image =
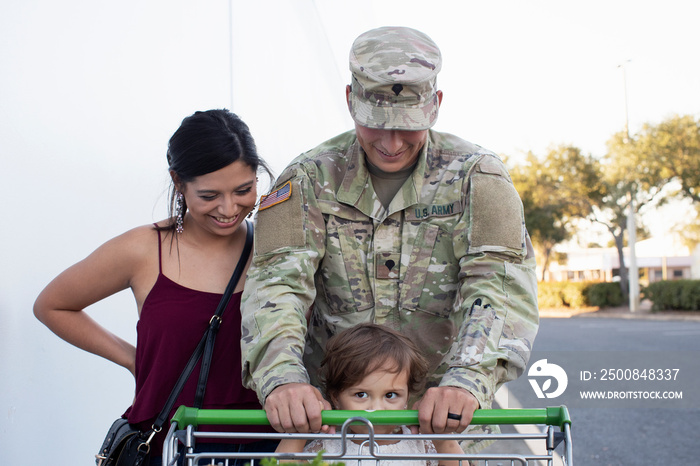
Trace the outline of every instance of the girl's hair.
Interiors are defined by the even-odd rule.
[[[273,175],[266,163],[259,157],[254,140],[247,125],[235,114],[225,109],[215,109],[206,111],[198,111],[184,119],[179,127],[169,140],[167,155],[169,169],[175,173],[180,183],[186,183],[199,176],[214,172],[240,160],[256,172],[263,171],[272,179]],[[176,228],[174,212],[177,187],[171,182],[168,212],[171,223],[159,229],[168,231]],[[183,214],[187,207],[183,204]]]
[[[332,337],[327,343],[325,356],[321,363],[320,376],[326,396],[333,404],[343,390],[354,385],[376,370],[385,367],[394,374],[407,370],[409,375],[408,388],[411,394],[418,392],[422,388],[428,369],[427,361],[420,351],[409,338],[387,327],[375,324],[365,323],[346,330]]]

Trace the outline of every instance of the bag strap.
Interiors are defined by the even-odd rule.
[[[253,227],[252,223],[246,222],[247,228],[245,245],[235,270],[215,314],[210,321],[209,330],[206,335],[206,340],[194,404],[195,409],[202,407],[208,377],[211,365],[211,359],[213,354],[214,342],[222,321],[221,317],[229,303],[232,295],[240,278],[244,271],[252,248],[253,240]]]
[[[159,432],[165,423],[178,397],[202,354],[205,354],[202,363],[195,401],[195,407],[201,407],[210,365],[215,337],[222,321],[221,317],[228,304],[248,261],[253,243],[253,224],[245,220],[247,229],[245,245],[240,258],[215,313],[211,319],[209,325],[178,379],[163,408],[152,426],[152,431]]]

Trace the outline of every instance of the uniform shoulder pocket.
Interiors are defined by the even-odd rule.
[[[489,156],[480,162],[471,175],[469,183],[469,253],[490,252],[503,252],[525,256],[525,227],[522,203],[518,194],[507,175],[500,162]]]
[[[303,247],[306,241],[305,234],[305,203],[301,185],[301,179],[296,178],[277,186],[269,195],[262,198],[256,220],[255,251],[257,255],[262,255],[285,248],[294,248]]]

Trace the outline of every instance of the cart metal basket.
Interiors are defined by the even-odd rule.
[[[250,453],[194,452],[195,443],[216,439],[274,439],[293,438],[309,440],[322,439],[354,440],[367,441],[368,452],[343,451],[339,454],[323,454],[323,460],[331,463],[336,462],[355,461],[363,465],[394,464],[398,466],[407,460],[458,460],[464,465],[504,466],[509,465],[562,465],[572,466],[571,420],[566,406],[531,409],[490,409],[476,410],[471,424],[498,425],[540,425],[542,430],[534,433],[467,434],[445,434],[439,435],[415,434],[374,434],[373,425],[418,425],[417,411],[411,410],[383,411],[322,411],[323,424],[342,426],[338,434],[307,434],[232,432],[204,432],[197,430],[200,425],[216,426],[225,425],[270,425],[263,410],[217,410],[192,408],[181,406],[174,416],[164,444],[163,455],[163,465],[175,466],[183,454],[185,466],[218,465],[228,466],[235,459],[251,459],[254,466],[263,458],[303,461],[313,460],[318,455],[314,453],[276,453],[264,452]],[[473,441],[478,440],[493,440],[497,442],[520,441],[536,442],[542,446],[540,454],[507,453],[423,454],[402,455],[392,454],[382,454],[380,445],[374,444],[374,440],[404,440],[408,439]],[[349,426],[353,423],[365,423],[368,427],[368,434],[350,433]]]

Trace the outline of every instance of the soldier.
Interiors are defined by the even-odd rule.
[[[501,160],[495,154],[452,135],[433,131],[443,93],[435,87],[442,56],[436,44],[422,32],[402,27],[384,27],[365,32],[355,40],[350,53],[351,84],[346,87],[346,100],[356,128],[324,143],[294,160],[278,179],[272,193],[262,199],[258,211],[254,256],[244,291],[242,314],[243,380],[247,387],[255,389],[275,430],[287,432],[328,432],[330,427],[321,425],[321,410],[331,408],[318,389],[317,372],[329,337],[361,322],[373,322],[389,326],[409,337],[425,352],[430,364],[429,388],[412,407],[419,410],[420,432],[431,434],[465,430],[476,408],[489,408],[497,388],[524,372],[538,325],[534,252],[525,227],[521,201]]]

